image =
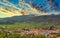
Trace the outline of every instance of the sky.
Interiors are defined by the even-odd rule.
[[[14,4],[18,4],[19,1],[17,0],[7,0],[10,2]]]
[[[49,0],[48,2],[45,0],[32,0],[31,4],[30,1],[31,0],[23,0],[30,5],[31,5],[32,2],[35,6],[36,7],[40,7],[40,10],[44,10],[48,12],[48,13],[52,13],[51,12],[53,9],[59,12],[60,14],[60,0],[53,0],[52,6],[50,5],[49,4]],[[20,2],[17,0],[7,0],[10,2],[16,5]],[[5,16],[5,14],[0,13],[0,16],[3,16],[1,17]],[[53,6],[54,5],[56,6]],[[42,6],[44,7],[41,7]],[[7,16],[8,15],[6,15],[6,16]]]
[[[47,0],[32,0],[32,3],[36,5],[39,6],[44,5],[46,6],[42,6],[44,7],[42,9],[47,11],[51,11],[51,9],[52,9],[48,3],[48,2],[45,1]],[[60,11],[60,0],[54,0],[54,4],[55,3],[58,5],[55,9],[58,11]],[[19,1],[17,0],[7,0],[10,2],[17,5]],[[25,2],[30,4],[30,1],[29,0],[25,0]],[[39,5],[37,5],[37,4],[38,4]],[[54,6],[53,7],[54,9]]]
[[[34,3],[38,8],[39,6],[41,10],[45,10],[45,11],[49,12],[53,9],[55,8],[56,11],[60,11],[60,0],[52,0],[55,2],[52,2],[56,4],[56,6],[52,6],[52,9],[51,6],[48,4],[50,3],[45,1],[47,0],[32,0],[33,5]],[[16,5],[20,2],[17,0],[7,0],[10,2]],[[24,0],[25,2],[31,5],[30,0]],[[41,7],[43,4],[44,6],[41,8]]]

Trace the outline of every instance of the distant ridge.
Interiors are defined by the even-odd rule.
[[[19,22],[17,23],[23,22],[27,22],[32,23],[30,22],[39,23],[43,23],[41,22],[46,23],[54,23],[52,24],[57,23],[59,24],[60,22],[60,15],[49,15],[37,16],[31,15],[33,16],[29,15],[25,15],[27,16],[16,16],[5,18],[0,18],[0,25],[2,23],[3,24],[7,23],[5,24],[14,23]]]

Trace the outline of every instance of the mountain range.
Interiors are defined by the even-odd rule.
[[[13,24],[18,22],[18,23],[22,22],[33,23],[31,22],[38,24],[36,23],[41,23],[48,24],[46,23],[53,24],[60,24],[60,15],[48,15],[38,16],[30,15],[27,15],[23,16],[16,16],[5,18],[0,18],[0,24],[11,24],[9,23]]]

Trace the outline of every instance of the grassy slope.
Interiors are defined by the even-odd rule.
[[[18,16],[9,18],[5,18],[5,19],[0,21],[0,25],[1,27],[4,26],[9,29],[13,29],[22,28],[46,28],[53,25],[54,26],[56,27],[54,28],[60,29],[60,15],[52,15],[54,16],[50,15],[52,16],[32,16],[34,17],[30,16],[19,16],[21,17]]]

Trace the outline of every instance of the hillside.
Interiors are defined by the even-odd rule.
[[[14,21],[18,22],[22,21],[25,22],[23,21],[27,22],[29,21],[30,22],[54,22],[59,21],[60,17],[60,15],[48,15],[38,16],[30,15],[27,15],[23,16],[16,16],[4,18],[0,18],[0,22],[4,20],[8,21],[12,21],[12,22]],[[1,19],[2,19],[2,20],[1,21]]]
[[[36,28],[34,27],[39,28],[45,28],[51,26],[55,26],[56,28],[60,28],[60,15],[51,15],[39,16],[35,16],[31,15],[33,16],[29,15],[25,15],[27,16],[17,16],[6,18],[0,18],[0,24],[3,25],[1,24],[5,25],[3,24],[8,25],[15,25],[19,27],[19,26],[22,27],[20,26],[28,27],[32,27]]]

